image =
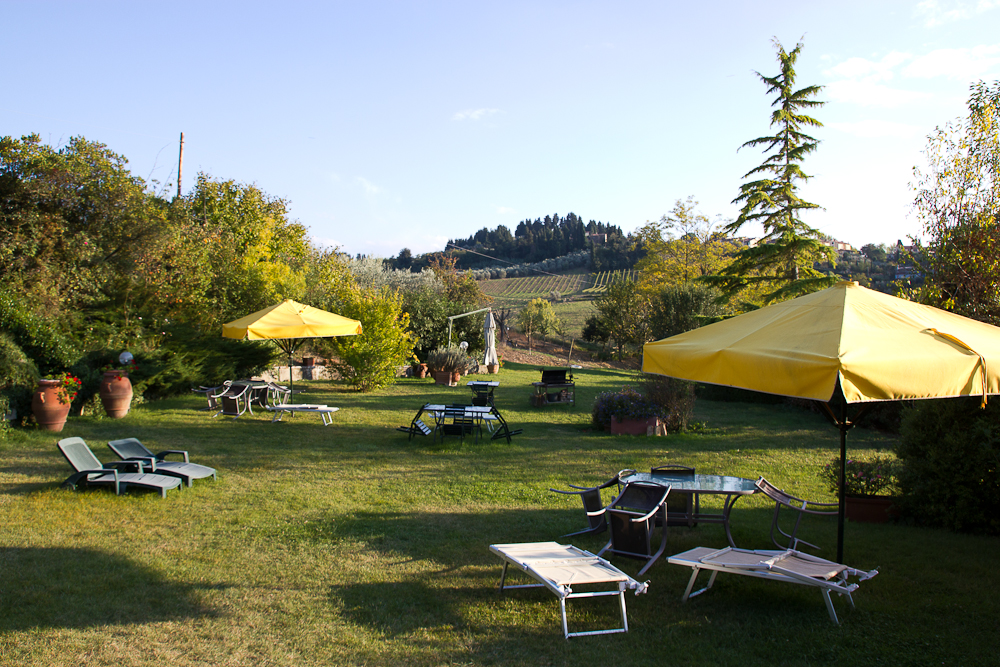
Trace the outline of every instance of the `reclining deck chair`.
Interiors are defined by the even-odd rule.
[[[571,545],[564,545],[553,542],[531,543],[490,545],[490,550],[504,560],[499,592],[516,588],[544,587],[559,598],[563,633],[566,639],[577,636],[596,635],[628,632],[628,626],[624,592],[633,589],[636,595],[646,592],[649,583],[637,581],[602,558]],[[622,627],[609,629],[574,632],[569,632],[566,609],[567,599],[591,597],[618,596]],[[505,586],[509,564],[541,583]],[[583,591],[578,589],[584,587],[593,588],[607,583],[611,588]]]
[[[668,526],[686,526],[692,528],[697,526],[696,514],[700,512],[700,496],[696,493],[679,492],[675,490],[674,492],[679,498],[672,504],[669,500],[667,506]],[[695,467],[674,463],[670,463],[650,468],[652,474],[695,476]]]
[[[755,484],[758,489],[776,502],[771,529],[771,538],[773,543],[781,549],[798,549],[800,544],[819,550],[818,546],[797,538],[797,534],[803,517],[807,515],[837,518],[839,505],[835,503],[822,503],[804,500],[790,495],[767,481],[764,477],[760,477]],[[779,525],[779,514],[783,507],[796,513],[795,521],[790,533],[785,532]],[[776,533],[787,539],[787,543],[783,540],[779,542]]]
[[[165,450],[155,454],[134,437],[107,442],[110,448],[121,460],[135,460],[143,462],[151,472],[170,476],[180,477],[190,488],[194,479],[201,479],[209,477],[217,479],[216,469],[207,466],[190,463],[188,452],[183,450]],[[166,461],[166,455],[177,454],[183,456],[183,461]]]
[[[601,490],[614,486],[621,488],[621,478],[623,473],[632,471],[622,471],[606,482],[594,487],[581,487],[574,485],[569,485],[575,491],[569,491],[550,488],[552,492],[569,495],[578,495],[581,499],[588,522],[590,526],[582,530],[564,535],[562,537],[597,534],[605,532],[608,527],[607,518],[605,514],[603,501],[601,497]]]
[[[671,486],[638,482],[626,482],[621,492],[604,511],[610,528],[610,540],[598,553],[598,557],[608,551],[617,555],[645,560],[645,564],[639,571],[637,576],[641,576],[665,551],[667,540],[666,502]],[[654,553],[652,547],[652,536],[658,517],[660,521],[662,539],[658,548]]]
[[[728,548],[717,550],[713,548],[697,547],[668,558],[668,563],[692,567],[693,572],[682,598],[683,602],[708,590],[712,587],[719,572],[724,572],[816,587],[821,590],[829,616],[834,623],[839,623],[831,598],[831,593],[846,596],[852,608],[855,607],[851,593],[858,588],[860,582],[878,575],[877,568],[866,572],[794,550],[775,551],[771,550],[751,550]],[[698,591],[692,592],[698,573],[704,569],[712,572],[707,585]],[[848,583],[850,576],[858,576],[858,583]]]
[[[490,414],[497,423],[497,428],[492,432],[491,440],[497,440],[503,438],[507,440],[509,445],[512,441],[512,436],[523,433],[522,429],[511,430],[508,424],[499,411],[494,405],[491,405],[491,410]]]
[[[181,487],[182,480],[178,477],[158,474],[145,473],[143,463],[139,461],[118,461],[102,464],[80,437],[71,437],[58,441],[58,448],[75,471],[61,486],[72,489],[80,487],[100,486],[111,487],[118,496],[129,486],[158,490],[164,499],[168,490]]]

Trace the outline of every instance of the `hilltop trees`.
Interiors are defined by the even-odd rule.
[[[798,195],[799,183],[809,179],[801,167],[802,160],[817,148],[819,142],[803,130],[808,127],[821,127],[821,122],[803,112],[825,103],[813,98],[821,91],[821,86],[809,86],[796,90],[794,66],[803,45],[799,43],[788,53],[775,38],[774,42],[780,71],[774,76],[757,75],[768,87],[767,94],[775,94],[771,123],[775,133],[748,141],[740,148],[761,146],[770,154],[763,163],[746,174],[743,179],[753,179],[741,185],[740,194],[732,201],[742,205],[738,218],[724,228],[726,233],[735,234],[746,224],[754,222],[763,225],[765,236],[755,245],[741,250],[720,274],[704,279],[730,296],[750,286],[762,286],[764,303],[786,299],[829,286],[834,281],[812,268],[815,262],[834,260],[835,252],[821,243],[819,231],[802,222],[801,211],[821,208],[816,204],[802,200]]]

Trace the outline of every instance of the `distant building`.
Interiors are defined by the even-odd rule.
[[[592,244],[597,245],[602,245],[607,243],[607,233],[589,233],[588,237]]]
[[[848,243],[836,240],[823,240],[822,244],[833,249],[839,253],[848,252],[858,252],[855,248]]]

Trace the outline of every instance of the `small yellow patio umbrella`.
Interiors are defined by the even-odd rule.
[[[288,355],[289,369],[289,379],[291,385],[291,356],[302,343],[305,338],[357,335],[362,333],[361,322],[287,299],[278,304],[261,310],[229,323],[223,325],[222,335],[227,338],[257,340],[272,340]]]
[[[838,562],[843,558],[844,483],[843,472],[846,459],[846,432],[852,425],[847,416],[847,404],[967,396],[985,396],[1000,393],[1000,328],[865,288],[854,282],[842,282],[830,288],[644,345],[642,371],[693,381],[820,401],[841,431],[840,516],[838,530]],[[836,399],[840,407],[839,416],[830,405]]]

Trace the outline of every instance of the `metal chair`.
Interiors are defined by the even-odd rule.
[[[667,512],[668,516],[668,526],[686,526],[692,528],[697,527],[697,520],[693,517],[700,512],[700,495],[696,493],[686,493],[682,491],[675,491],[675,495],[682,494],[686,498],[678,498],[674,503],[674,508],[668,500]],[[676,463],[669,463],[651,468],[651,474],[686,475],[694,477],[696,468]],[[683,508],[679,507],[683,502]],[[683,513],[683,517],[677,516]]]
[[[835,518],[838,516],[839,503],[822,503],[810,501],[795,497],[776,487],[761,476],[755,484],[757,489],[776,502],[772,521],[771,532],[771,538],[773,543],[780,548],[797,550],[801,544],[819,551],[820,547],[798,538],[797,534],[803,517],[807,515]],[[782,530],[779,524],[779,515],[783,507],[796,513],[795,521],[790,533]],[[776,532],[788,540],[787,544],[778,541]]]
[[[231,385],[225,387],[224,391],[211,397],[218,399],[221,409],[212,416],[214,417],[220,414],[233,417],[234,420],[249,409],[250,385]]]
[[[577,495],[581,498],[586,516],[589,524],[588,528],[561,536],[566,537],[581,535],[599,534],[605,532],[608,526],[604,510],[604,505],[601,495],[601,490],[614,486],[620,486],[620,478],[622,473],[619,473],[603,484],[593,487],[581,487],[573,485],[568,485],[572,488],[577,490],[571,491],[549,488],[552,492],[569,495]]]
[[[627,482],[618,497],[604,510],[610,530],[610,541],[597,553],[599,557],[607,551],[617,555],[644,560],[647,560],[636,576],[641,576],[665,551],[667,540],[667,528],[666,501],[671,487],[643,482]],[[659,517],[662,536],[658,549],[654,552],[652,536]]]

